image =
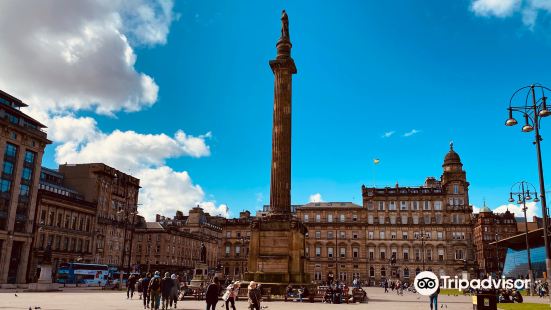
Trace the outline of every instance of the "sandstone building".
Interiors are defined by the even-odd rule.
[[[35,211],[42,157],[46,145],[51,143],[43,130],[45,126],[22,112],[21,108],[28,106],[20,100],[0,90],[0,153],[5,154],[1,158],[2,173],[0,177],[0,285],[4,286],[25,283],[27,278],[27,270],[33,235],[33,224],[35,220]]]
[[[474,242],[476,250],[476,258],[478,265],[480,275],[501,273],[505,262],[506,249],[495,245],[489,244],[495,241],[507,238],[518,234],[516,218],[512,212],[507,211],[501,214],[492,212],[488,207],[484,206],[479,213],[473,216],[473,226]],[[524,228],[524,223],[521,224],[522,228]]]

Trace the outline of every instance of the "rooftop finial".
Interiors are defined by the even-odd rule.
[[[453,150],[453,143],[454,145],[453,140],[450,140],[450,144],[449,142],[450,146],[450,150]]]

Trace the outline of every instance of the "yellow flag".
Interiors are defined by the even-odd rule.
[[[380,163],[380,160],[377,158],[373,160],[373,163],[376,165]]]

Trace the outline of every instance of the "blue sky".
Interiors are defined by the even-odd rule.
[[[156,101],[131,112],[122,108],[107,115],[91,108],[70,108],[60,114],[82,119],[93,118],[97,121],[96,129],[107,135],[115,131],[173,135],[178,129],[203,141],[210,151],[198,156],[167,156],[162,164],[176,171],[186,171],[195,186],[199,185],[204,193],[202,200],[227,205],[232,216],[244,209],[254,210],[269,202],[273,77],[267,62],[275,57],[275,44],[279,36],[281,9],[287,9],[294,57],[298,70],[293,83],[292,199],[295,204],[308,203],[310,195],[319,193],[324,201],[352,201],[361,205],[361,185],[421,185],[427,176],[440,176],[442,163],[451,139],[463,162],[470,185],[470,203],[480,208],[484,198],[491,209],[506,204],[510,185],[522,179],[538,184],[533,135],[520,133],[520,127],[510,128],[504,126],[509,98],[517,88],[537,82],[551,86],[549,75],[551,44],[547,11],[525,6],[493,7],[482,1],[436,1],[177,1],[174,5],[164,40],[133,42],[131,33],[128,38],[136,57],[135,70],[151,77],[159,87]],[[551,169],[550,153],[551,120],[543,120],[543,168]],[[57,166],[56,149],[57,144],[48,148],[44,161],[47,166]],[[526,15],[537,10],[537,19],[527,20]],[[378,167],[372,164],[373,157],[382,160]],[[10,83],[0,81],[0,86],[10,89]],[[403,136],[414,129],[416,134]]]

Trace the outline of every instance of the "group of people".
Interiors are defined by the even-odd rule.
[[[542,298],[547,295],[549,291],[548,287],[548,283],[545,281],[541,281],[537,280],[539,281],[535,281],[535,289],[539,297]]]
[[[521,293],[518,290],[514,289],[501,289],[497,291],[498,302],[501,303],[522,303],[523,301],[523,297]]]
[[[148,308],[156,310],[162,309],[167,310],[173,307],[176,309],[180,291],[180,282],[178,278],[175,274],[170,275],[167,271],[161,279],[160,271],[155,271],[152,277],[150,273],[148,273],[142,278],[137,279],[135,275],[130,276],[127,282],[127,299],[132,299],[136,289],[139,294],[139,298],[143,300],[143,305],[144,309]]]
[[[393,293],[394,289],[395,290],[397,295],[403,295],[403,291],[408,289],[409,285],[407,282],[403,282],[399,280],[391,281],[386,280],[381,283],[382,287],[384,287],[384,292],[387,293],[389,292],[389,287]]]
[[[207,287],[205,297],[207,307],[205,308],[208,310],[215,310],[222,291],[222,287],[218,278],[214,277],[212,282]],[[260,310],[260,306],[262,299],[260,288],[260,284],[254,281],[251,281],[248,287],[247,298],[248,296],[248,308],[252,310]],[[236,310],[235,304],[240,288],[240,281],[235,281],[227,286],[226,290],[221,299],[225,302],[226,310],[229,310],[229,306],[231,305],[232,309]]]
[[[350,298],[349,297],[350,288],[344,283],[340,283],[337,281],[336,283],[328,286],[325,292],[323,300],[323,303],[326,303],[339,304],[343,302],[347,302],[346,298]]]

